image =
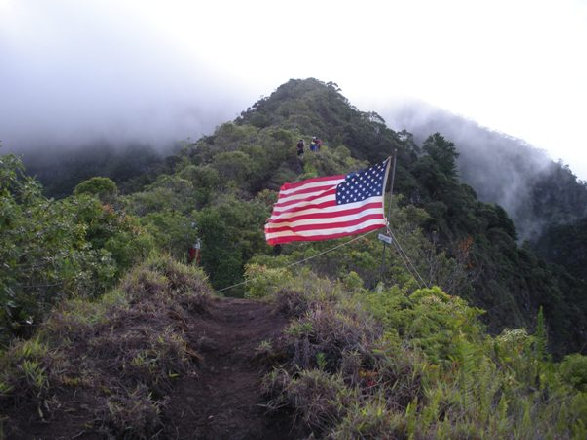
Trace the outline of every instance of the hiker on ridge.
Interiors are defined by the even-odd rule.
[[[304,152],[304,146],[305,148],[304,140],[302,139],[300,139],[296,146],[297,150],[297,155],[299,156],[303,156]]]
[[[315,136],[313,137],[312,138],[312,142],[310,146],[311,151],[313,151],[315,152],[320,150],[321,143],[322,143],[320,139]]]
[[[318,148],[316,143],[317,137],[313,136],[312,139],[311,143],[310,148],[311,151],[316,152]]]

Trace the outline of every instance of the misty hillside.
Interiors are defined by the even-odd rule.
[[[134,155],[114,155],[86,179],[87,170],[69,170],[68,176],[81,176],[71,192],[57,199],[48,197],[17,156],[4,154],[0,159],[0,438],[308,439],[401,438],[546,438],[583,439],[587,433],[587,283],[572,254],[562,252],[557,241],[542,241],[540,251],[559,259],[551,265],[519,240],[517,226],[502,205],[480,201],[476,190],[462,179],[459,162],[462,150],[448,134],[436,131],[420,139],[406,131],[396,132],[376,113],[355,108],[334,84],[311,78],[290,80],[215,131],[167,157],[145,165],[142,174],[132,164]],[[375,233],[318,242],[299,242],[270,247],[262,230],[283,183],[353,173],[389,156],[396,151],[397,168],[393,197],[386,200],[392,245],[384,246]],[[544,227],[574,243],[574,255],[585,255],[581,222],[560,225],[560,219],[543,214]],[[323,140],[322,149],[297,154],[296,143],[317,136]],[[560,188],[577,184],[560,178]]]
[[[414,102],[384,112],[384,117],[393,128],[404,129],[413,134],[415,142],[420,143],[432,133],[440,132],[455,144],[459,153],[458,166],[460,177],[474,188],[482,201],[496,203],[504,207],[515,223],[520,239],[534,241],[552,224],[568,224],[587,217],[587,183],[579,181],[567,165],[553,162],[545,152],[513,137],[480,126],[475,122],[454,114],[420,103]]]
[[[28,174],[34,177],[43,184],[43,192],[47,197],[62,198],[71,194],[77,184],[94,176],[101,176],[110,178],[117,183],[122,192],[133,192],[153,180],[156,175],[166,172],[171,169],[172,154],[181,148],[180,144],[164,148],[156,148],[150,145],[138,144],[117,145],[101,142],[96,143],[80,145],[76,147],[50,146],[34,148],[22,148],[16,153],[22,157]]]

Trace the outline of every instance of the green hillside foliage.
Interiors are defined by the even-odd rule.
[[[102,177],[93,177],[90,179],[82,182],[76,185],[73,192],[77,196],[83,194],[95,195],[103,201],[108,201],[113,200],[118,190],[115,182],[108,178]]]
[[[108,205],[104,204],[95,196],[81,190],[79,194],[58,201],[44,197],[37,181],[25,175],[22,162],[12,154],[0,157],[0,262],[0,344],[4,345],[15,335],[28,335],[39,323],[52,306],[62,299],[79,296],[89,298],[98,296],[113,286],[119,276],[147,255],[153,247],[152,241],[136,218],[130,217]]]
[[[581,439],[587,434],[587,395],[584,390],[587,370],[587,357],[576,354],[566,357],[559,368],[549,361],[545,348],[545,330],[540,323],[534,334],[522,329],[506,329],[496,336],[488,336],[477,318],[482,311],[469,305],[466,300],[446,293],[437,287],[429,289],[402,289],[396,286],[378,291],[366,291],[359,287],[353,289],[316,278],[307,270],[297,275],[282,276],[283,282],[266,284],[265,295],[276,303],[277,308],[291,317],[291,323],[266,356],[286,360],[273,368],[265,377],[263,384],[270,410],[274,412],[292,411],[314,438],[342,439],[419,438],[566,438]]]
[[[583,219],[568,223],[554,225],[546,229],[534,245],[537,252],[545,257],[549,261],[564,267],[570,274],[586,283],[587,279],[587,217]]]
[[[576,176],[571,171],[568,166],[559,161],[558,163],[551,163],[547,170],[540,174],[536,182],[532,187],[532,212],[538,219],[544,219],[544,226],[563,224],[567,224],[581,219],[587,216],[587,182],[578,181]]]
[[[370,161],[372,163],[383,159],[391,152],[393,147],[399,146],[399,139],[396,133],[386,127],[385,122],[377,113],[360,111],[349,103],[335,83],[324,83],[314,78],[304,80],[291,80],[281,86],[269,97],[260,100],[251,108],[243,112],[235,122],[240,125],[252,125],[259,128],[276,126],[298,131],[308,136],[317,136],[331,145],[347,145],[353,156]]]
[[[535,242],[545,229],[555,225],[572,223],[587,216],[587,182],[582,182],[573,174],[568,165],[564,165],[561,161],[554,162],[545,151],[534,147],[521,140],[499,132],[491,130],[461,116],[420,103],[415,102],[395,111],[389,110],[383,114],[389,121],[411,131],[416,142],[422,144],[431,133],[439,132],[456,144],[459,152],[458,167],[462,180],[475,188],[480,200],[501,205],[507,210],[509,216],[514,220],[520,239]]]

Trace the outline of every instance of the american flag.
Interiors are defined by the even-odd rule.
[[[345,175],[316,178],[294,183],[287,182],[282,185],[271,216],[265,224],[265,237],[268,244],[273,245],[295,241],[313,241],[326,240],[363,233],[386,226],[387,222],[384,215],[384,191],[391,161],[388,159],[362,171]]]

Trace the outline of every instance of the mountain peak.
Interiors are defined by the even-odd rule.
[[[336,83],[320,81],[314,78],[292,79],[278,87],[269,97],[262,98],[235,120],[237,124],[250,124],[259,128],[275,126],[299,132],[307,135],[319,137],[329,144],[334,145],[345,144],[356,158],[376,162],[388,156],[396,148],[401,148],[401,142],[397,134],[391,128],[387,127],[383,118],[375,112],[360,111],[349,103]]]

